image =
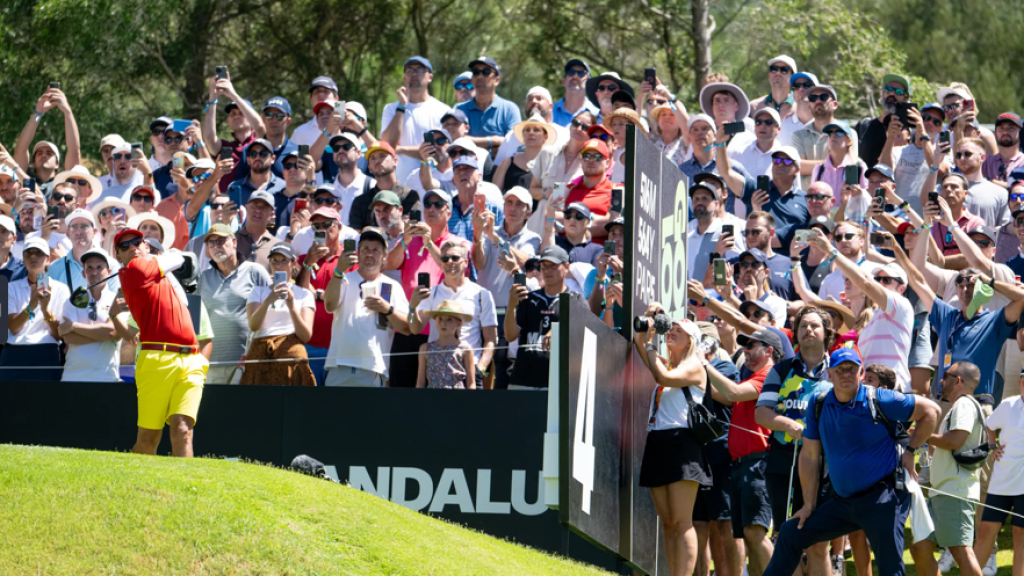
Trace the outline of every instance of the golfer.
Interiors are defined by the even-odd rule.
[[[167,252],[159,256],[151,255],[149,247],[138,230],[125,227],[114,238],[115,255],[121,264],[120,281],[125,298],[116,300],[111,312],[115,324],[123,322],[115,314],[122,310],[125,303],[139,326],[139,342],[136,366],[136,382],[138,393],[138,434],[133,453],[155,454],[161,439],[164,425],[169,424],[171,431],[172,456],[193,457],[192,437],[209,362],[200,353],[184,295],[166,275],[181,266],[184,260],[179,252]],[[119,325],[118,332],[127,328]]]

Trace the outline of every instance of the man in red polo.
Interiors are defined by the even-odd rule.
[[[138,393],[138,433],[133,452],[144,454],[156,454],[165,423],[171,427],[172,456],[193,457],[193,431],[202,395],[208,363],[200,351],[183,290],[167,275],[182,265],[185,260],[179,252],[167,252],[159,256],[152,255],[139,230],[124,228],[115,236],[114,243],[117,258],[121,265],[120,280],[124,298],[118,298],[111,310],[111,317],[120,333],[128,330],[117,316],[126,304],[139,327],[139,342],[136,366],[136,381]]]
[[[565,202],[566,206],[574,202],[581,202],[589,208],[593,217],[590,229],[594,242],[603,241],[607,234],[604,226],[620,215],[610,211],[612,188],[616,186],[608,177],[612,162],[611,153],[603,140],[591,139],[584,146],[581,153],[583,177],[572,183]]]

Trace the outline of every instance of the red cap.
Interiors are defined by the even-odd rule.
[[[908,230],[912,230],[913,228],[912,224],[908,222],[903,222],[905,223],[900,224],[898,228],[897,233],[901,235],[905,235]]]
[[[117,246],[125,236],[131,235],[133,234],[143,238],[143,234],[136,229],[130,228],[123,228],[115,235],[113,243],[114,251],[116,252]]]
[[[311,218],[317,216],[322,216],[341,222],[340,214],[337,210],[324,206],[319,208],[318,208],[312,213]]]
[[[601,124],[594,124],[587,130],[587,134],[590,138],[594,138],[596,134],[602,134],[614,137],[613,132],[605,126]]]
[[[335,101],[333,100],[326,100],[316,104],[314,107],[314,115],[318,114],[319,110],[324,107],[330,107],[333,109]]]
[[[595,150],[602,154],[605,158],[609,158],[610,156],[607,145],[603,141],[596,139],[589,139],[585,144],[581,152],[582,153],[588,150]]]

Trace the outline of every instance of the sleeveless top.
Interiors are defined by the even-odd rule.
[[[428,388],[464,389],[467,373],[466,368],[463,363],[463,355],[465,351],[472,350],[466,342],[461,342],[457,345],[440,345],[435,342],[427,342],[426,347],[426,375]]]

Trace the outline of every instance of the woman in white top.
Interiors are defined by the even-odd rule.
[[[292,359],[292,362],[275,361],[246,364],[240,384],[315,386],[314,376],[309,365],[307,352],[304,345],[311,339],[315,305],[314,294],[292,282],[296,265],[296,256],[288,244],[280,244],[271,250],[269,258],[269,272],[275,276],[275,286],[256,286],[247,300],[246,310],[250,329],[254,332],[252,341],[245,356],[246,361]],[[277,283],[278,272],[286,274],[287,281]]]
[[[694,570],[697,554],[697,537],[692,522],[692,514],[698,488],[711,485],[711,475],[700,445],[690,432],[689,407],[685,389],[696,403],[702,403],[707,386],[707,375],[698,347],[700,331],[694,322],[676,320],[664,339],[669,358],[658,356],[654,336],[654,316],[665,311],[659,303],[652,303],[645,314],[649,323],[649,330],[634,334],[634,344],[644,363],[654,376],[657,386],[653,394],[647,438],[640,473],[640,486],[649,488],[665,533],[665,546],[670,576],[689,576]]]
[[[25,241],[23,259],[27,274],[25,278],[10,283],[8,289],[8,339],[0,356],[0,378],[7,381],[20,380],[35,380],[60,381],[63,371],[60,350],[58,328],[64,305],[71,293],[64,284],[47,277],[43,283],[38,280],[46,273],[50,254],[49,243],[38,236]],[[32,369],[36,367],[53,367],[53,369]],[[34,367],[25,369],[18,369],[13,367]]]
[[[974,552],[979,561],[993,558],[992,553],[997,536],[1008,515],[997,508],[1018,514],[1011,519],[1013,550],[1012,576],[1024,576],[1024,520],[1019,515],[1024,513],[1024,461],[1024,392],[1024,372],[1018,379],[1019,391],[1021,395],[1005,398],[987,419],[986,424],[991,439],[998,430],[998,447],[991,457],[995,460],[985,501],[986,507],[983,512],[974,543]]]
[[[653,109],[650,114],[656,128],[652,133],[652,141],[663,155],[677,165],[682,164],[687,158],[688,145],[683,131],[675,114],[669,105],[661,105]]]
[[[569,128],[570,137],[567,143],[560,149],[556,146],[544,148],[535,160],[531,171],[533,175],[529,188],[530,193],[534,200],[533,214],[527,222],[527,228],[540,235],[543,231],[546,206],[556,184],[565,184],[582,176],[581,150],[589,139],[587,132],[591,126],[597,123],[596,118],[592,113],[584,110],[576,115],[571,122]]]

